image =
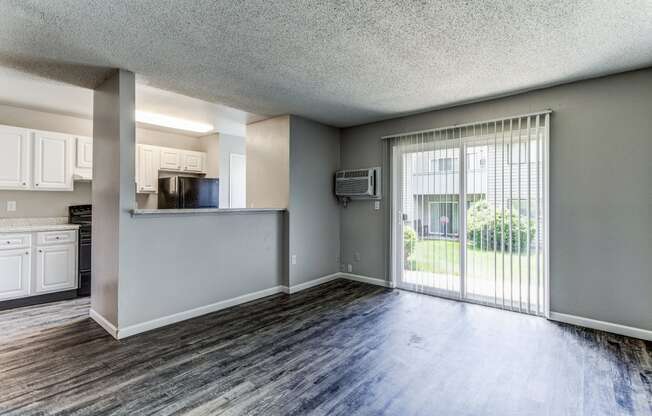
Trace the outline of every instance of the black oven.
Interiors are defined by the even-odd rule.
[[[79,284],[77,292],[78,296],[90,296],[91,292],[91,236],[92,214],[92,205],[69,206],[69,223],[80,225],[78,247],[78,272]]]

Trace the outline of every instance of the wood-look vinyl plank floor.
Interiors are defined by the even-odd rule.
[[[538,318],[500,310],[342,280],[338,280],[292,295],[277,295],[118,341],[88,318],[88,298],[0,312],[0,415],[497,415],[652,415],[652,342],[552,322]]]

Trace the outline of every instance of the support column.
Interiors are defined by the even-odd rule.
[[[135,74],[125,70],[116,70],[111,76],[95,89],[93,113],[93,178],[92,197],[93,211],[92,234],[92,276],[91,317],[116,337],[119,326],[119,304],[118,300],[121,271],[121,252],[125,246],[121,241],[127,233],[122,233],[130,217],[129,210],[133,208],[135,203]]]

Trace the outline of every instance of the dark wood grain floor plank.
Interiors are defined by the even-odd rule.
[[[277,295],[116,342],[88,317],[87,299],[0,312],[0,414],[15,415],[397,415],[652,415],[652,348],[649,342],[552,322],[539,318],[343,280],[339,280],[292,295]]]

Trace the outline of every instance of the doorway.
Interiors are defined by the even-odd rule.
[[[547,161],[549,113],[541,113],[506,119],[390,137],[393,196],[392,223],[393,239],[392,270],[396,286],[402,289],[467,301],[537,315],[547,315],[547,186]]]

